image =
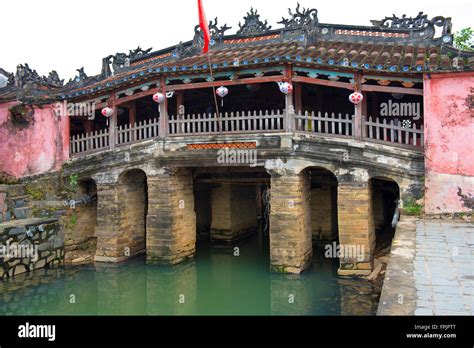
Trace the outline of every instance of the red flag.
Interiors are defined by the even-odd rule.
[[[209,50],[210,34],[207,20],[205,14],[204,9],[202,4],[202,0],[198,0],[199,23],[201,29],[204,35],[204,42],[203,53],[207,53]]]

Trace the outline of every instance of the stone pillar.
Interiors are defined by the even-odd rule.
[[[346,251],[346,255],[341,255],[340,260],[340,268],[338,272],[339,275],[367,275],[371,273],[373,265],[373,255],[375,244],[375,235],[373,221],[371,191],[369,181],[339,181],[338,194],[339,243],[342,249]]]
[[[112,263],[121,262],[145,252],[145,226],[146,178],[144,173],[140,172],[126,174],[127,176],[119,180],[115,176],[105,180],[97,179],[97,223],[96,227],[97,247],[95,258],[95,262],[108,262]]]
[[[97,262],[118,262],[118,260],[124,258],[124,250],[118,250],[117,246],[118,236],[118,232],[120,229],[120,209],[119,198],[120,190],[119,185],[112,183],[97,183],[97,223],[96,227],[97,245],[95,260]]]
[[[211,240],[219,242],[230,243],[243,238],[256,232],[258,227],[256,199],[256,186],[226,184],[222,184],[221,186],[213,189],[212,194],[212,207]]]
[[[310,266],[312,255],[311,227],[310,214],[310,182],[308,173],[305,171],[298,175],[293,173],[271,173],[271,202],[270,225],[270,248],[271,270],[275,272],[288,273],[300,273]]]
[[[163,168],[158,175],[148,178],[148,184],[149,200],[147,222],[147,263],[157,264],[173,265],[194,257],[196,240],[196,217],[194,209],[193,180],[191,171],[187,169],[177,169]]]

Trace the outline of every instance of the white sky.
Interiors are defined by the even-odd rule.
[[[62,79],[68,79],[76,75],[76,69],[84,66],[87,74],[92,76],[101,72],[101,58],[117,52],[127,52],[139,45],[143,48],[162,49],[193,38],[194,26],[198,23],[197,0],[6,0],[2,0],[0,8],[0,67],[13,73],[18,63],[27,63],[41,75],[47,75],[49,71],[56,70]],[[474,27],[473,1],[467,0],[393,0],[389,1],[349,0],[299,0],[303,6],[317,8],[320,22],[328,23],[370,25],[370,19],[381,19],[392,14],[414,16],[420,11],[427,13],[430,19],[435,16],[452,17],[453,31],[469,26]],[[203,0],[208,20],[217,16],[221,25],[226,23],[233,27],[228,33],[235,33],[246,12],[253,6],[257,8],[263,20],[267,19],[274,29],[281,26],[275,23],[287,14],[288,7],[295,8],[298,0]]]

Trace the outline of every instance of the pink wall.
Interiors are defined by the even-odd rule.
[[[430,214],[443,213],[465,212],[472,211],[464,203],[458,193],[460,188],[463,196],[474,197],[474,110],[471,105],[474,92],[474,72],[464,73],[434,74],[425,76],[424,81],[425,164],[426,168],[425,201],[425,212]]]
[[[0,170],[17,177],[39,174],[59,169],[64,161],[68,159],[69,155],[69,121],[67,117],[58,118],[55,114],[52,106],[43,106],[41,109],[35,106],[34,123],[23,130],[9,121],[9,108],[17,103],[14,102],[0,104]]]

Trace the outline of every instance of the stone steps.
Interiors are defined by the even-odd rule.
[[[0,223],[8,221],[20,219],[24,219],[32,217],[32,210],[29,206],[29,201],[31,197],[26,194],[26,185],[0,185]]]

